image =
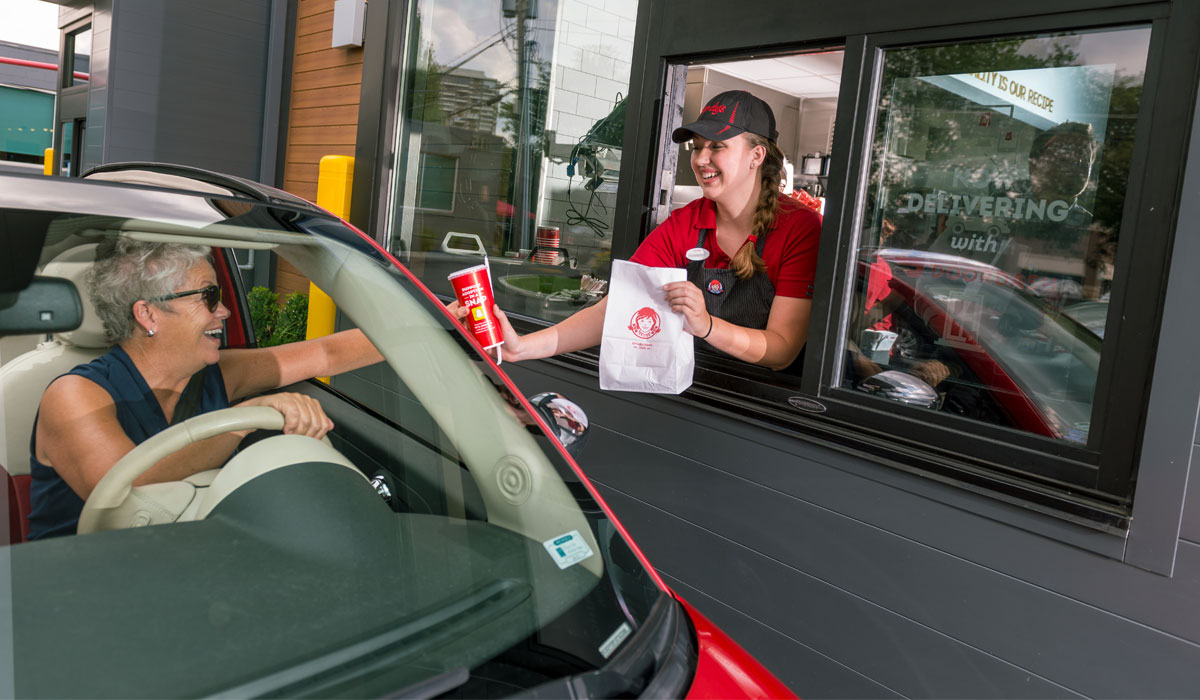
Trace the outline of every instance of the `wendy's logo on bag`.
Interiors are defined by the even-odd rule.
[[[715,296],[723,293],[724,289],[722,282],[718,279],[711,279],[707,285],[707,291]]]
[[[637,337],[643,339],[649,339],[658,334],[661,328],[661,320],[657,312],[649,307],[643,307],[634,313],[629,324],[628,329]]]

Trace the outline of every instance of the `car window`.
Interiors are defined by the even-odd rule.
[[[1117,249],[1130,244],[1120,227],[1150,35],[1149,27],[1130,27],[884,51],[854,274],[841,386],[880,398],[1084,445],[1096,437],[1091,425],[1109,296],[1115,284]]]
[[[480,356],[459,327],[410,275],[374,253],[347,252],[339,242],[322,242],[340,268],[332,283],[322,283],[343,314],[342,327],[361,326],[387,357],[387,362],[331,379],[331,388],[347,397],[333,442],[382,492],[403,521],[437,524],[420,536],[435,538],[428,546],[439,554],[403,561],[420,549],[401,548],[394,553],[402,567],[429,570],[427,600],[450,599],[501,583],[526,590],[530,607],[498,633],[486,615],[460,631],[461,640],[433,663],[445,671],[464,664],[476,669],[481,678],[532,646],[538,651],[526,663],[544,679],[598,669],[645,619],[660,592],[572,468],[502,376]],[[318,270],[326,263],[309,259],[312,247],[294,250],[282,245],[277,252],[303,270]],[[509,560],[513,572],[497,578],[496,566]],[[442,546],[436,540],[446,530],[468,534],[455,535]]]
[[[149,695],[378,696],[396,694],[428,682],[466,697],[504,696],[599,670],[627,649],[665,594],[570,463],[495,366],[490,364],[414,278],[336,219],[264,204],[255,215],[212,222],[212,213],[160,192],[146,197],[169,205],[138,218],[49,212],[40,219],[49,230],[46,257],[116,235],[235,249],[270,247],[329,293],[345,317],[374,340],[386,360],[326,385],[313,381],[286,388],[316,396],[335,424],[329,440],[340,456],[335,464],[319,444],[300,455],[266,437],[232,458],[255,473],[197,519],[35,541],[15,547],[14,628],[29,684],[19,693],[71,697],[94,693],[120,695],[136,672],[139,690]],[[635,692],[655,670],[651,662],[616,678],[624,692]],[[61,638],[68,623],[104,629],[115,643],[99,646],[87,634]],[[52,648],[78,661],[77,674],[51,674]],[[62,567],[89,572],[86,588]],[[89,184],[78,189],[103,195],[112,185]]]

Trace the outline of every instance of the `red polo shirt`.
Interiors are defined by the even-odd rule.
[[[766,264],[768,277],[779,297],[812,298],[822,217],[815,211],[781,196],[772,228],[765,239],[762,257]],[[643,241],[631,258],[632,262],[654,267],[687,267],[686,251],[695,247],[700,229],[714,230],[706,238],[704,246],[711,254],[705,261],[705,268],[729,268],[730,258],[719,246],[716,239],[716,210],[713,201],[701,197],[674,212]]]

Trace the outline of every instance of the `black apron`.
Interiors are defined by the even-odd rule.
[[[746,279],[739,279],[733,269],[706,268],[705,260],[689,261],[687,268],[687,279],[703,291],[707,313],[730,323],[749,328],[762,330],[766,328],[775,292],[773,285],[765,271]],[[697,337],[697,349],[726,355]],[[706,239],[712,229],[701,229],[695,247],[703,248]],[[757,240],[756,251],[761,259],[765,242],[765,236]]]

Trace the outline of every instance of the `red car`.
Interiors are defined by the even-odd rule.
[[[894,342],[863,371],[863,362],[846,380],[851,387],[911,405],[940,410],[1049,437],[1086,444],[1104,329],[1089,329],[1018,278],[994,266],[958,256],[917,250],[887,248],[862,253],[859,264],[859,287],[864,290],[864,325],[871,327],[866,338],[876,340],[881,327],[894,335]],[[858,345],[869,346],[865,338]]]
[[[207,695],[313,697],[791,697],[789,690],[663,583],[569,454],[586,439],[586,415],[555,394],[526,399],[415,277],[372,239],[302,199],[245,181],[184,168],[144,164],[105,167],[86,180],[12,176],[0,181],[0,225],[5,243],[44,240],[41,274],[80,281],[98,240],[119,236],[211,246],[225,302],[233,313],[225,329],[226,348],[253,345],[254,332],[232,251],[269,250],[287,260],[334,298],[342,327],[357,326],[377,345],[386,361],[325,383],[311,381],[287,388],[316,397],[336,425],[329,441],[275,434],[243,448],[221,470],[155,488],[131,486],[136,475],[179,446],[228,430],[279,426],[272,410],[235,408],[198,415],[140,444],[104,477],[112,489],[95,488],[78,535],[20,543],[27,507],[29,430],[42,390],[57,375],[106,350],[87,309],[82,324],[14,357],[5,354],[0,376],[5,426],[4,462],[15,514],[13,544],[4,550],[13,588],[0,605],[12,623],[14,693],[20,697],[178,697]],[[101,492],[118,494],[113,503],[92,502]]]

